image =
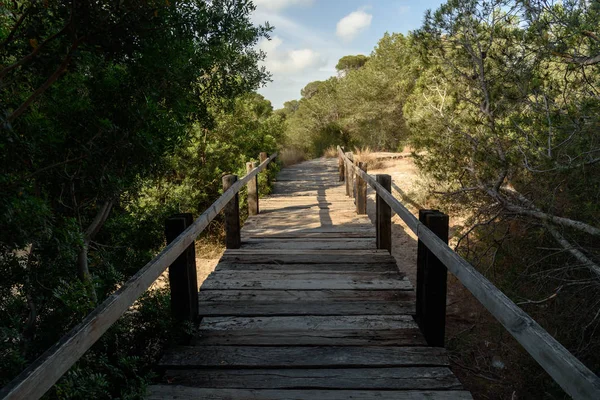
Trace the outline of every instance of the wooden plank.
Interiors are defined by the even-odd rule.
[[[379,391],[375,390],[279,390],[257,389],[227,389],[199,388],[177,385],[150,385],[148,400],[195,400],[199,399],[208,400],[328,400],[456,400],[472,400],[470,393],[466,391],[412,391],[404,390],[400,391],[392,390]]]
[[[388,263],[354,264],[278,264],[274,263],[270,264],[249,264],[237,263],[221,262],[215,267],[215,271],[304,271],[327,272],[392,272],[399,271],[398,266],[394,263],[386,262]]]
[[[274,240],[251,239],[243,241],[242,245],[244,249],[269,249],[318,250],[345,250],[354,249],[359,250],[376,248],[374,239],[362,240],[350,239],[328,240],[318,240],[314,239],[311,241],[301,240],[303,241],[289,240]]]
[[[297,250],[257,249],[258,250],[250,249],[227,249],[224,253],[224,255],[245,255],[243,256],[268,254],[275,255],[322,255],[341,256],[345,255],[360,256],[365,256],[369,257],[378,255],[390,258],[389,254],[386,250],[374,249],[348,250],[330,250],[326,251],[314,250]]]
[[[312,239],[316,238],[321,239],[354,238],[368,238],[375,239],[375,233],[373,229],[364,230],[364,231],[348,232],[341,231],[339,232],[303,232],[301,231],[285,233],[262,233],[259,231],[254,231],[254,233],[249,233],[242,230],[242,240],[255,239]]]
[[[268,253],[258,254],[254,253],[242,254],[227,254],[227,252],[220,258],[223,262],[243,264],[269,263],[280,264],[322,264],[368,264],[390,263],[393,259],[389,254],[385,255],[381,254],[362,255],[336,254],[272,254]]]
[[[202,290],[241,289],[271,289],[294,290],[329,290],[342,289],[365,290],[381,289],[386,290],[412,290],[412,285],[406,278],[402,278],[399,273],[366,273],[360,272],[338,273],[292,272],[234,271],[212,272],[202,285]]]
[[[221,290],[217,291],[211,290],[200,290],[198,296],[199,302],[232,302],[236,301],[245,302],[281,302],[286,303],[295,302],[300,303],[315,302],[324,304],[338,302],[347,302],[351,301],[358,302],[376,301],[397,302],[403,302],[414,301],[415,296],[414,291],[374,290],[367,291],[359,290],[319,290],[321,291],[301,290]]]
[[[302,316],[252,317],[205,317],[199,327],[197,336],[193,338],[192,343],[196,345],[237,345],[270,346],[282,345],[297,346],[323,346],[327,345],[344,346],[424,346],[426,343],[417,326],[410,316],[395,315],[391,316],[362,316]],[[397,318],[407,318],[399,322]]]
[[[245,243],[252,243],[256,242],[263,243],[276,243],[285,242],[302,243],[306,242],[309,243],[320,242],[333,243],[337,242],[352,243],[375,243],[375,238],[373,237],[304,237],[295,237],[283,238],[275,237],[247,238]]]
[[[204,316],[224,315],[237,316],[282,315],[413,315],[415,310],[415,291],[380,290],[237,290],[200,290],[199,299],[200,314]]]
[[[318,347],[303,347],[299,346],[287,347],[237,346],[180,346],[170,350],[160,359],[159,366],[166,369],[198,368],[288,368],[293,362],[293,368],[354,367],[388,367],[411,366],[448,366],[449,364],[445,349],[432,347],[338,347],[334,346]]]
[[[292,330],[312,330],[316,331],[349,330],[353,329],[357,330],[376,329],[386,330],[395,329],[405,329],[418,328],[411,316],[350,316],[324,317],[314,316],[312,317],[214,317],[204,318],[201,323],[200,329],[204,331],[266,330],[277,331],[282,332]]]
[[[214,388],[277,389],[379,389],[383,390],[390,389],[402,390],[417,389],[440,390],[453,390],[462,388],[458,380],[447,367],[393,367],[391,368],[357,368],[347,369],[343,368],[327,369],[229,369],[225,370],[211,369],[166,370],[166,377],[170,382],[192,386],[209,386]]]
[[[372,301],[358,302],[354,301],[323,303],[316,302],[292,303],[273,303],[232,301],[228,302],[199,302],[199,310],[200,316],[298,316],[302,315],[319,316],[364,315],[413,315],[415,312],[415,307],[414,300],[402,302],[378,301]]]
[[[343,233],[349,233],[347,234],[357,233],[364,234],[362,233],[375,234],[375,229],[372,225],[362,224],[349,224],[341,225],[323,226],[319,224],[304,224],[301,226],[280,228],[276,229],[258,224],[251,224],[245,223],[243,230],[247,234],[251,234],[255,233],[260,234],[301,234],[314,234],[318,235],[326,233],[330,234]]]

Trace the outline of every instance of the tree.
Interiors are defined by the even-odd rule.
[[[338,62],[336,66],[336,69],[340,74],[345,75],[350,71],[359,69],[363,67],[367,61],[368,61],[369,57],[360,54],[358,55],[350,55],[342,57]]]

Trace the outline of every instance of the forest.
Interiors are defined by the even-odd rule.
[[[285,151],[298,159],[320,157],[330,146],[391,151],[410,149],[428,190],[427,205],[467,217],[453,237],[456,249],[593,371],[600,371],[600,2],[580,0],[451,0],[426,14],[421,28],[407,34],[385,33],[369,55],[349,55],[338,60],[337,76],[305,85],[299,100],[289,100],[279,111],[255,91],[271,79],[256,43],[270,35],[274,27],[253,25],[250,17],[255,8],[250,0],[166,0],[82,1],[18,0],[0,3],[0,303],[0,388],[6,384],[120,286],[164,246],[164,219],[177,212],[202,213],[220,195],[222,174],[245,175],[245,165],[263,152]],[[194,328],[171,320],[168,288],[148,291],[51,390],[45,398],[76,399],[139,399],[155,376],[152,366],[167,345]],[[532,399],[542,386],[548,398],[564,398],[564,393],[518,348],[510,384]],[[472,342],[454,342],[449,350],[472,350]],[[210,230],[218,236],[223,227],[217,219]],[[508,337],[492,326],[485,334]],[[264,179],[261,192],[269,190]]]

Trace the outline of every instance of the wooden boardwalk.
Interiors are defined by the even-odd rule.
[[[215,270],[200,287],[199,308],[202,319],[191,345],[171,349],[163,358],[160,366],[165,372],[165,384],[151,386],[149,399],[243,399],[268,400],[416,399],[471,399],[449,368],[445,349],[427,346],[412,316],[415,311],[415,297],[413,288],[388,252],[376,249],[374,226],[366,215],[357,215],[353,201],[345,195],[345,185],[338,182],[337,159],[318,159],[287,168],[280,173],[271,196],[260,201],[260,214],[249,218],[242,229],[242,248],[225,252]]]

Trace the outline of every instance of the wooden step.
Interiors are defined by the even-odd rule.
[[[168,382],[189,386],[223,388],[258,389],[349,389],[359,390],[364,389],[389,390],[452,390],[463,389],[458,380],[447,367],[392,367],[390,368],[337,368],[331,369],[323,368],[307,369],[303,368],[291,369],[196,369],[166,370],[165,377]]]
[[[428,347],[341,347],[337,346],[317,347],[305,347],[299,346],[283,347],[235,346],[181,346],[170,349],[160,360],[159,367],[166,369],[212,368],[288,368],[292,359],[294,368],[357,367],[355,368],[374,367],[431,366],[448,366],[449,364],[445,349]]]
[[[245,345],[276,346],[280,345],[293,346],[323,346],[327,345],[348,346],[423,346],[425,342],[416,324],[410,316],[378,316],[286,316],[264,317],[204,317],[198,329],[198,334],[193,340],[194,345]]]
[[[278,264],[274,263],[270,264],[257,263],[251,264],[223,262],[219,262],[215,268],[215,271],[295,271],[318,272],[399,272],[398,265],[394,262],[382,263],[360,264],[291,264],[293,263]]]
[[[385,390],[381,391],[375,390],[279,390],[257,389],[222,389],[189,387],[176,385],[150,385],[148,400],[196,400],[200,399],[207,400],[324,400],[452,400],[473,400],[469,392],[456,390],[450,391],[405,391]]]
[[[369,249],[376,249],[375,238],[362,239],[355,238],[347,239],[338,238],[334,239],[313,238],[309,240],[303,239],[248,239],[243,241],[242,245],[244,249],[269,249],[322,250],[343,250],[354,249],[358,250]]]
[[[311,271],[292,271],[288,272],[270,271],[216,271],[211,273],[202,285],[202,290],[246,289],[314,290],[412,290],[412,286],[409,281],[396,272],[384,273],[354,272],[319,273]]]

